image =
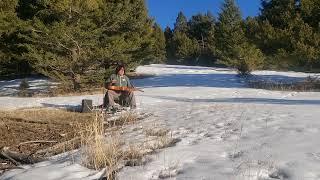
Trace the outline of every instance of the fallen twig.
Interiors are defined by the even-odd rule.
[[[49,121],[37,121],[31,120],[20,118],[8,117],[8,119],[14,121],[27,123],[40,124],[49,124],[62,125],[66,125],[64,124],[70,125],[70,124],[69,122],[65,123],[47,122]]]
[[[20,143],[19,143],[18,147],[19,146],[26,144],[35,143],[57,143],[57,141],[51,141],[41,140],[38,140],[34,141],[28,141]]]
[[[62,142],[54,145],[54,146],[44,149],[40,150],[35,152],[34,154],[39,154],[43,155],[43,154],[48,156],[53,155],[55,154],[53,153],[59,153],[66,149],[68,147],[73,146],[71,145],[76,145],[80,143],[80,138],[78,137],[76,137],[67,141]]]

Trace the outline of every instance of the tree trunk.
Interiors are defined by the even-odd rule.
[[[81,87],[80,82],[81,82],[81,78],[80,74],[73,74],[72,76],[73,90],[76,91],[80,91]]]

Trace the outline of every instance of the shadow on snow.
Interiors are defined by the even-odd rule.
[[[265,104],[270,104],[289,105],[320,105],[320,100],[295,100],[281,99],[261,98],[224,98],[204,99],[195,99],[179,97],[161,96],[145,96],[148,97],[169,100],[181,102],[193,102],[198,103],[196,102],[205,103],[216,103],[214,102],[221,103],[246,103]]]
[[[247,78],[240,77],[235,74],[221,74],[217,73],[215,74],[173,74],[161,75],[149,78],[143,79],[133,80],[134,85],[138,87],[144,88],[165,87],[205,87],[228,88],[247,88],[246,80],[251,80],[251,79],[267,81],[280,82],[294,82],[301,81],[305,78],[301,77],[292,77],[280,75],[257,75]]]

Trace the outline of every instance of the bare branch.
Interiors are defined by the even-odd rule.
[[[81,48],[79,44],[76,40],[73,39],[75,38],[73,38],[67,34],[65,33],[66,36],[72,40],[77,47],[79,56],[81,55]]]
[[[49,141],[41,140],[37,140],[35,141],[28,141],[20,143],[19,142],[19,146],[26,144],[35,143],[57,143],[57,141]]]

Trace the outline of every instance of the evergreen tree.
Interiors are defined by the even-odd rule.
[[[78,0],[80,1],[66,0],[58,0],[60,1],[47,3],[41,13],[47,14],[47,17],[60,17],[58,18],[51,18],[51,22],[46,18],[38,18],[36,12],[32,20],[32,28],[29,35],[25,38],[32,43],[25,44],[29,52],[25,55],[39,72],[70,85],[73,90],[79,90],[81,84],[86,84],[99,82],[103,81],[105,71],[104,68],[108,70],[113,63],[122,63],[127,64],[129,68],[137,65],[151,57],[152,49],[152,30],[151,21],[148,17],[147,11],[143,0],[139,0],[135,1],[127,0],[119,2],[110,0],[106,1]]]
[[[270,64],[273,64],[283,68],[298,67],[303,67],[309,69],[320,64],[319,47],[319,32],[317,27],[318,21],[311,18],[317,16],[316,12],[317,6],[312,0],[286,0],[282,1],[270,0],[268,1],[264,0],[262,3],[261,15],[259,18],[259,24],[260,28],[255,32],[256,41],[259,45],[258,46],[268,55]],[[316,14],[309,16],[311,12]]]
[[[301,11],[301,15],[304,21],[305,22],[309,24],[312,27],[319,32],[320,32],[320,20],[319,22],[320,16],[320,1],[318,0],[300,0]]]
[[[170,27],[167,26],[165,29],[164,33],[165,37],[166,45],[166,54],[167,62],[170,63],[174,63],[174,58],[175,60],[174,53],[175,55],[173,43],[172,37],[173,39],[173,33]]]
[[[215,20],[213,15],[209,12],[206,14],[198,14],[192,17],[188,23],[188,29],[189,29],[188,33],[189,37],[196,40],[198,44],[199,50],[200,51],[196,54],[199,54],[199,56],[196,60],[198,61],[197,64],[206,65],[208,65],[215,60],[215,54],[216,56],[215,47],[215,35],[214,37],[215,29]]]
[[[188,29],[187,18],[186,17],[183,13],[183,12],[180,11],[178,14],[176,21],[174,25],[174,31],[186,32],[185,33],[189,30]]]
[[[278,28],[282,28],[287,27],[289,22],[293,20],[295,16],[296,6],[296,1],[298,0],[261,0],[261,6],[262,4],[260,19],[263,20],[268,20],[270,24],[274,27]]]
[[[290,23],[289,26],[290,41],[292,45],[292,54],[290,55],[295,66],[303,66],[307,69],[312,70],[313,66],[318,66],[319,68],[320,62],[320,33],[316,33],[310,25],[304,22],[302,18],[298,16],[295,20]]]
[[[218,52],[221,62],[227,65],[232,66],[238,69],[241,74],[246,74],[255,69],[259,67],[264,58],[262,52],[253,45],[249,43],[245,36],[244,31],[242,27],[242,20],[240,11],[233,0],[225,0],[224,4],[223,4],[221,13],[219,15],[216,33]]]
[[[16,23],[18,20],[15,14],[15,8],[17,4],[17,1],[4,0],[0,2],[0,25],[1,23],[0,30],[0,63],[4,63],[4,61],[8,60],[8,59],[10,55],[8,51],[7,53],[8,50],[4,40],[5,36],[7,36],[13,32],[16,28]]]
[[[193,59],[198,56],[197,52],[199,52],[198,47],[199,49],[197,41],[194,39],[190,39],[184,32],[176,31],[173,35],[173,44],[174,48],[175,56],[177,63],[188,64],[193,63],[192,60]]]
[[[188,24],[187,19],[182,12],[179,12],[178,16],[174,25],[174,29],[172,39],[172,44],[174,55],[175,61],[176,63],[189,64],[192,59],[198,56],[196,53],[199,52],[198,47],[198,45],[196,39],[192,39],[188,37]]]
[[[262,67],[263,67],[265,58],[264,54],[262,53],[260,49],[259,49],[254,45],[248,42],[244,42],[238,46],[237,45],[233,51],[237,58],[236,60],[232,62],[232,65],[237,68],[239,74],[242,75],[247,75],[251,73],[251,71],[258,69]]]
[[[217,40],[217,45],[219,53],[219,55],[222,61],[226,61],[227,64],[227,59],[231,58],[232,59],[236,58],[233,53],[233,49],[244,41],[244,32],[241,26],[242,20],[239,8],[235,4],[234,0],[225,0],[224,4],[223,4],[221,12],[218,19],[217,26],[216,34]]]
[[[148,62],[151,63],[164,63],[166,58],[166,41],[164,33],[159,25],[155,23],[154,27],[153,25],[152,37],[153,43],[152,42],[153,53],[152,53],[154,57]]]
[[[211,30],[214,29],[215,20],[211,13],[209,12],[206,14],[199,14],[192,16],[189,22],[188,23],[189,31],[190,36],[196,38],[197,40],[201,40],[208,37],[210,33]]]
[[[30,68],[28,63],[21,57],[21,53],[24,51],[19,44],[21,40],[20,34],[27,25],[27,24],[22,22],[16,15],[15,9],[16,9],[18,2],[17,0],[4,0],[0,2],[0,75],[17,75],[26,73],[30,72],[31,68]]]
[[[103,8],[100,9],[98,13],[103,15],[98,18],[98,27],[102,27],[102,32],[103,34],[100,38],[102,47],[99,52],[98,57],[103,60],[103,62],[107,67],[110,63],[121,61],[131,67],[137,66],[142,62],[146,62],[152,55],[152,20],[148,17],[148,13],[145,4],[144,0],[139,0],[135,1],[127,0],[121,2],[109,0],[108,2],[103,4]],[[107,18],[110,21],[106,21]]]

